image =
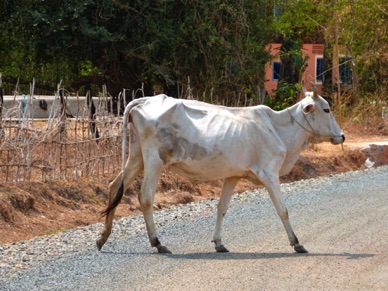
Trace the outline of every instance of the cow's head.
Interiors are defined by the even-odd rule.
[[[311,83],[313,87],[313,93],[306,90],[304,85],[302,82],[302,87],[304,94],[305,98],[301,102],[302,109],[304,114],[305,114],[306,120],[314,135],[314,136],[320,140],[330,140],[332,144],[339,144],[345,142],[345,137],[339,126],[336,121],[332,113],[329,105],[327,101],[318,95],[316,87],[314,83]]]

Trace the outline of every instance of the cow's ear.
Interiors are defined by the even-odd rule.
[[[303,107],[303,112],[305,113],[309,113],[314,111],[315,109],[315,105],[312,103],[311,103],[307,104],[307,105]]]

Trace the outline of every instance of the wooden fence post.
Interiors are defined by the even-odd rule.
[[[91,90],[88,90],[86,96],[87,105],[89,109],[89,117],[90,121],[89,123],[89,127],[91,131],[93,138],[98,139],[99,137],[99,132],[95,121],[96,117],[96,108],[93,102],[92,98],[92,94]]]

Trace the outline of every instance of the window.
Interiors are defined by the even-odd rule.
[[[316,59],[316,83],[322,83],[323,81],[324,65],[324,61],[323,56],[317,56]]]
[[[281,61],[272,61],[272,80],[274,81],[278,81],[280,77],[281,71]]]
[[[351,84],[352,82],[352,76],[351,61],[352,61],[350,57],[340,57],[339,62],[340,63],[339,68],[340,80],[341,84]]]

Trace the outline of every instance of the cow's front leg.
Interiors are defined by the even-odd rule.
[[[224,247],[221,241],[221,231],[223,219],[227,211],[229,205],[230,199],[233,193],[234,188],[238,182],[238,178],[228,178],[224,180],[223,187],[221,193],[219,202],[217,208],[217,217],[215,229],[213,237],[213,241],[215,244],[215,248],[217,252],[228,252],[228,249]]]
[[[262,172],[259,176],[260,180],[264,183],[269,193],[270,197],[281,220],[287,233],[291,246],[293,246],[294,250],[299,253],[309,253],[303,246],[299,244],[299,241],[294,232],[289,221],[288,211],[284,202],[280,188],[279,177],[273,174],[268,172],[266,173]]]
[[[299,240],[298,239],[293,231],[288,219],[288,214],[286,219],[281,218],[283,224],[285,228],[288,235],[291,246],[293,246],[295,251],[298,253],[308,253],[308,252],[303,246],[299,244]]]

